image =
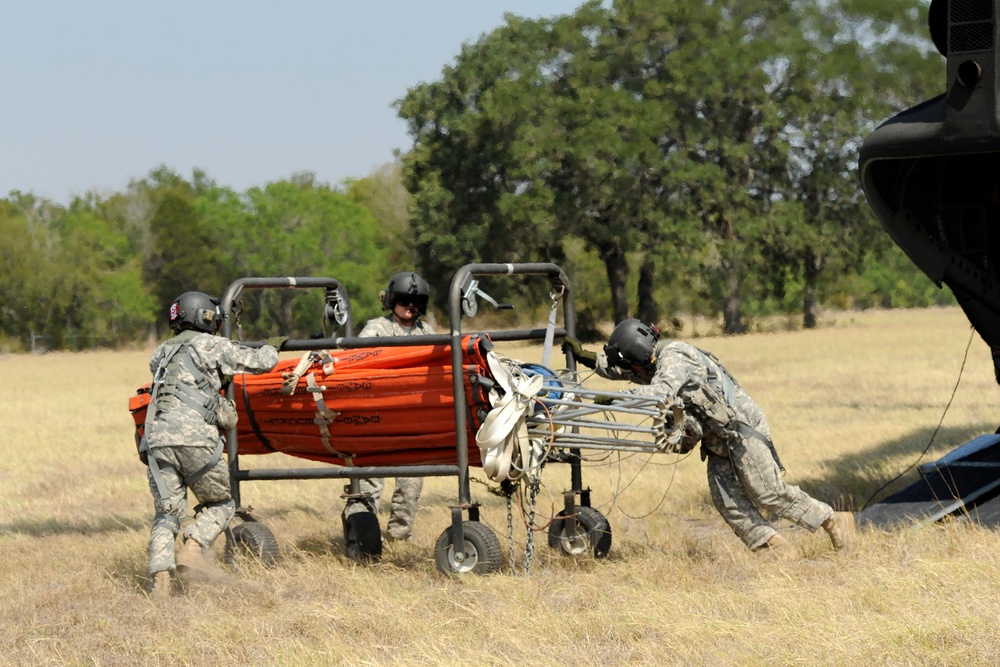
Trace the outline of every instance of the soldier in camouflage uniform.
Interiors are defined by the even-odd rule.
[[[798,558],[798,551],[762,515],[761,510],[777,515],[811,531],[824,527],[837,550],[849,549],[854,539],[854,518],[850,512],[835,512],[830,506],[811,497],[799,488],[785,483],[782,468],[772,442],[768,422],[762,410],[713,355],[682,341],[660,341],[657,326],[632,319],[621,322],[614,330],[602,354],[586,353],[575,339],[566,338],[565,348],[572,350],[577,361],[609,379],[630,381],[644,386],[633,388],[630,393],[646,395],[662,395],[682,401],[685,413],[683,447],[688,452],[698,441],[702,443],[702,458],[707,459],[708,481],[714,506],[735,533],[752,550],[767,548],[780,558],[790,560]]]
[[[392,276],[385,291],[381,294],[383,310],[391,311],[388,315],[369,320],[358,337],[399,336],[415,336],[435,333],[432,326],[419,318],[426,314],[429,297],[429,284],[414,272],[403,272]],[[420,477],[403,477],[395,479],[395,487],[391,501],[391,513],[386,530],[388,537],[397,540],[407,540],[411,538],[420,495],[424,480]],[[373,510],[377,513],[385,481],[383,478],[359,479],[362,493],[370,496],[374,504]],[[364,503],[349,503],[343,512],[345,517],[356,512],[366,510]]]
[[[150,369],[154,376],[152,400],[148,407],[145,434],[139,449],[149,462],[148,483],[154,500],[155,514],[148,546],[149,571],[153,579],[153,597],[158,600],[169,596],[171,572],[175,571],[175,539],[187,510],[187,489],[191,490],[200,503],[195,519],[184,531],[184,543],[176,558],[176,570],[202,573],[210,567],[204,554],[232,519],[235,507],[231,495],[228,465],[222,456],[218,406],[222,385],[238,373],[263,373],[271,370],[278,361],[277,349],[269,344],[255,350],[216,335],[223,318],[218,301],[201,292],[187,292],[178,297],[169,308],[170,327],[177,335],[156,348],[150,360]]]

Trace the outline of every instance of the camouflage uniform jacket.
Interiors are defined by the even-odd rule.
[[[418,319],[413,326],[408,328],[401,325],[397,322],[393,314],[391,314],[382,317],[374,318],[368,321],[357,337],[398,336],[431,334],[435,333],[433,326]]]
[[[211,391],[218,395],[224,382],[229,380],[233,375],[246,372],[257,374],[268,372],[276,365],[278,358],[277,350],[269,344],[257,349],[243,346],[229,339],[205,333],[186,331],[160,345],[154,352],[149,363],[150,370],[155,375],[162,361],[176,344],[187,344],[189,355],[179,354],[178,382],[194,388],[200,376],[206,377]],[[147,443],[150,448],[165,447],[214,447],[219,438],[219,430],[217,426],[207,423],[201,414],[174,398],[174,403],[156,415],[147,437]],[[197,368],[197,373],[187,366],[192,362]]]
[[[768,439],[770,435],[762,409],[758,406],[713,355],[683,341],[671,340],[660,342],[657,347],[654,373],[649,379],[620,368],[609,366],[606,354],[598,354],[596,372],[601,376],[616,380],[627,380],[643,386],[633,388],[628,392],[641,395],[662,395],[682,400],[685,411],[685,429],[693,441],[703,438],[704,445],[713,453],[726,455],[729,441],[740,436],[737,430],[741,424],[754,429],[763,428]]]

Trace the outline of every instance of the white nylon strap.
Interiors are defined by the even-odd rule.
[[[554,332],[556,324],[558,300],[560,298],[553,292],[552,299],[552,305],[550,312],[545,334],[542,357],[541,360],[541,366],[550,367],[554,337]]]
[[[488,364],[496,382],[503,390],[503,395],[494,390],[490,392],[492,408],[476,434],[476,442],[480,450],[484,471],[492,481],[515,480],[521,477],[530,460],[530,443],[525,422],[526,413],[533,405],[536,396],[543,387],[544,379],[541,375],[527,376],[519,372],[514,375],[492,351],[486,355]]]
[[[281,392],[285,395],[293,395],[302,376],[311,364],[313,351],[307,351],[300,360],[291,373],[282,374],[282,387]]]

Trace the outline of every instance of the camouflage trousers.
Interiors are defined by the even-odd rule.
[[[767,444],[756,437],[745,437],[729,447],[728,456],[722,456],[706,451],[708,464],[707,469],[709,487],[714,506],[736,535],[751,549],[759,549],[778,532],[763,515],[762,511],[788,520],[813,532],[834,513],[829,505],[814,499],[796,486],[786,484]]]
[[[395,480],[395,487],[391,500],[391,512],[386,531],[390,538],[403,540],[411,538],[419,501],[424,481],[422,477],[402,477]],[[378,513],[381,497],[386,482],[383,478],[359,479],[361,493],[371,496],[374,506],[374,511]],[[363,503],[349,504],[345,510],[345,516],[366,509]]]
[[[146,471],[154,502],[155,514],[148,544],[149,573],[175,570],[175,541],[183,520],[187,515],[187,491],[189,487],[202,506],[195,519],[184,531],[184,540],[193,539],[205,547],[211,546],[233,517],[235,504],[231,497],[229,468],[224,455],[213,468],[200,477],[190,482],[185,477],[197,471],[211,458],[215,447],[158,447],[154,451],[168,497],[161,498],[151,470]]]

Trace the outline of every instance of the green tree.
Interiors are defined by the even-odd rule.
[[[152,285],[158,304],[159,312],[166,313],[169,305],[176,296],[187,291],[199,291],[218,296],[230,282],[225,271],[226,265],[224,252],[215,242],[215,238],[207,223],[200,217],[192,201],[192,194],[185,188],[177,188],[160,193],[150,220],[150,224],[153,240],[153,250],[145,268],[145,277]],[[160,324],[162,334],[167,322],[161,319]]]
[[[550,20],[529,21],[508,16],[506,25],[461,51],[454,67],[445,68],[443,81],[417,86],[398,105],[400,116],[408,120],[416,147],[402,159],[408,187],[414,192],[417,244],[423,262],[435,277],[444,278],[465,262],[558,260],[565,256],[564,242],[572,235],[583,239],[602,260],[610,287],[611,313],[617,320],[627,316],[628,253],[650,247],[649,239],[660,240],[676,223],[668,220],[664,209],[670,193],[662,187],[662,152],[670,142],[662,111],[631,89],[620,65],[611,56],[620,43],[608,37],[609,19],[600,3],[587,3],[576,15]],[[649,254],[641,282],[650,282],[654,272]]]
[[[54,305],[50,299],[55,293],[53,264],[50,255],[53,244],[42,205],[34,197],[13,191],[9,199],[0,200],[0,282],[3,286],[3,298],[0,304],[0,331],[6,337],[17,339],[22,347],[30,346],[33,335],[45,335],[53,321],[58,321],[58,314],[53,312]]]
[[[0,308],[0,331],[9,336],[17,337],[26,348],[38,337],[51,348],[109,346],[143,338],[148,333],[153,315],[152,302],[142,285],[139,259],[131,252],[128,240],[113,223],[102,216],[96,196],[76,197],[67,208],[17,192],[12,198],[0,201],[0,278],[5,286],[5,302]]]
[[[778,44],[785,57],[775,59],[770,66],[773,91],[786,123],[783,133],[789,149],[783,173],[772,175],[771,197],[780,203],[768,220],[764,253],[777,267],[791,267],[791,275],[803,281],[802,301],[803,325],[808,328],[815,326],[823,274],[837,276],[862,270],[863,260],[877,258],[891,245],[863,196],[856,177],[856,157],[861,138],[871,132],[879,121],[929,95],[944,64],[927,38],[925,4],[916,0],[834,0],[802,4],[785,22],[796,29]]]
[[[478,44],[464,46],[454,66],[445,68],[442,81],[417,86],[397,103],[400,117],[405,118],[415,139],[413,150],[403,157],[403,176],[407,189],[414,195],[412,212],[419,263],[432,285],[447,285],[458,267],[473,262],[510,262],[542,259],[539,248],[549,248],[556,224],[548,199],[552,194],[545,184],[520,171],[523,159],[514,143],[523,127],[531,124],[535,110],[531,84],[542,76],[533,69],[547,46],[544,38],[545,24],[520,20],[508,15],[509,25],[483,38]],[[433,296],[441,306],[448,292],[438,288]],[[501,296],[509,285],[499,286]]]
[[[630,263],[639,261],[638,310],[642,316],[656,316],[656,284],[688,274],[677,286],[698,291],[722,316],[726,332],[743,331],[745,299],[762,300],[795,266],[811,285],[823,265],[854,266],[876,232],[870,215],[863,214],[856,179],[849,166],[859,128],[871,123],[873,91],[890,82],[895,98],[918,85],[917,74],[894,79],[901,69],[922,62],[911,20],[901,31],[886,32],[888,13],[868,2],[730,0],[678,3],[645,0],[586,3],[573,16],[528,22],[508,15],[506,24],[463,50],[440,81],[414,87],[397,105],[414,138],[414,150],[402,158],[407,186],[414,194],[418,250],[435,275],[449,275],[463,260],[522,261],[559,254],[560,241],[570,235],[583,239],[605,263],[614,320],[627,316]],[[851,21],[839,28],[824,15],[830,8]],[[836,235],[847,230],[857,243],[836,243]],[[874,56],[875,67],[843,64]],[[894,0],[893,11],[911,10],[914,3]]]
[[[141,267],[142,290],[153,298],[154,331],[161,337],[167,333],[166,314],[170,303],[180,293],[194,290],[218,295],[231,280],[226,262],[228,255],[216,236],[212,224],[197,207],[195,201],[199,193],[216,186],[203,172],[196,169],[190,182],[164,165],[150,171],[144,178],[131,181],[126,191],[95,203],[95,208],[127,241],[130,253]]]
[[[414,234],[409,215],[411,196],[403,184],[401,166],[398,162],[383,165],[367,176],[357,179],[349,179],[343,183],[345,193],[350,200],[365,208],[374,218],[381,233],[380,246],[386,251],[388,265],[403,268],[419,266],[419,257],[415,249]]]
[[[99,199],[93,194],[75,198],[67,209],[55,218],[53,228],[60,240],[59,267],[59,289],[67,300],[64,328],[79,341],[78,346],[94,345],[111,346],[144,338],[154,321],[155,301],[143,286],[140,258],[133,254],[128,238],[117,229],[114,223],[103,216]]]
[[[389,272],[380,232],[371,214],[344,194],[316,181],[312,173],[302,173],[290,179],[252,188],[245,193],[246,217],[234,214],[222,216],[227,225],[219,227],[219,232],[229,240],[228,252],[233,261],[236,277],[261,276],[320,276],[334,278],[342,284],[349,294],[356,318],[367,318],[379,312],[378,293]],[[317,295],[307,294],[302,296],[286,290],[261,295],[260,315],[264,323],[284,334],[307,335],[316,331],[322,302]],[[227,207],[234,203],[227,198]]]

